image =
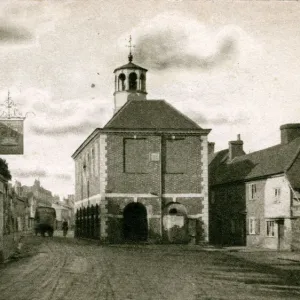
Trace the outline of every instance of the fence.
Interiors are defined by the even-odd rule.
[[[85,208],[81,208],[76,212],[75,219],[75,237],[83,238],[98,239],[100,238],[100,209],[99,205],[94,205],[96,206],[92,206]]]

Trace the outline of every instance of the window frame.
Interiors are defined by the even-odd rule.
[[[249,230],[248,231],[249,235],[256,235],[256,218],[254,217],[249,217],[248,222],[249,222],[248,226]]]
[[[275,221],[273,220],[267,220],[266,223],[266,236],[269,237],[275,237]],[[271,225],[273,226],[270,226]]]
[[[281,187],[274,187],[273,190],[274,194],[273,192],[274,200],[275,203],[280,203],[281,201]]]
[[[257,187],[256,183],[250,183],[248,187],[248,191],[249,195],[248,199],[252,201],[256,199],[257,191]]]

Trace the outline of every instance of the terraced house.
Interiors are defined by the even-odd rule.
[[[146,79],[147,70],[133,63],[131,53],[128,63],[115,70],[115,90],[114,95],[115,113],[109,122],[102,128],[97,128],[81,145],[72,156],[75,162],[76,178],[75,208],[76,212],[76,235],[82,237],[90,237],[113,243],[132,241],[183,243],[189,242],[208,241],[208,161],[207,136],[210,130],[204,129],[163,100],[147,100]]]
[[[300,249],[300,129],[300,124],[287,124],[280,127],[281,133],[281,143],[272,147],[248,154],[243,151],[243,142],[239,139],[229,142],[229,148],[215,153],[210,154],[209,174],[210,192],[210,241],[215,244],[236,245],[243,245],[283,250],[291,250]]]

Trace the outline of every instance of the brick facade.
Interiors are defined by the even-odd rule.
[[[163,100],[147,100],[146,77],[147,70],[133,63],[130,55],[129,63],[115,69],[115,90],[114,94],[115,114],[103,128],[97,128],[83,143],[72,156],[75,160],[76,180],[76,193],[75,210],[81,210],[76,221],[81,227],[90,220],[89,211],[86,207],[93,206],[92,211],[100,209],[100,239],[104,242],[116,243],[138,238],[140,241],[159,242],[163,241],[170,242],[208,241],[208,150],[207,139],[210,129],[204,129]],[[80,228],[79,234],[90,231]]]
[[[171,133],[159,135],[122,133],[104,134],[100,133],[84,148],[75,160],[76,170],[76,195],[75,210],[97,204],[100,204],[100,238],[103,242],[118,243],[124,241],[123,230],[123,215],[125,207],[130,203],[141,203],[147,211],[148,241],[159,242],[169,238],[164,233],[162,218],[164,209],[170,203],[182,204],[186,209],[186,236],[186,241],[190,240],[191,236],[197,236],[197,241],[208,241],[208,199],[207,156],[207,139],[200,135],[191,135],[185,134],[177,135],[178,140],[187,146],[182,147],[182,151],[189,151],[188,155],[184,152],[175,154],[181,157],[186,157],[186,167],[182,173],[167,173],[164,165],[167,161],[165,146],[165,142],[170,139]],[[124,165],[125,160],[124,143],[128,139],[143,139],[147,146],[148,155],[146,161],[146,168],[142,173],[126,172]],[[87,166],[92,149],[98,149],[94,162],[95,166]],[[145,149],[141,142],[143,149],[135,148],[136,154]],[[153,158],[153,154],[158,156]],[[125,161],[130,164],[130,160]],[[176,164],[176,160],[171,163]],[[130,170],[130,165],[126,167]],[[89,185],[86,184],[89,179]]]
[[[162,212],[167,204],[171,202],[175,202],[180,203],[186,207],[187,213],[187,217],[191,219],[200,219],[203,227],[202,236],[197,238],[200,240],[207,240],[207,223],[205,209],[207,209],[207,191],[207,174],[204,178],[206,170],[203,170],[206,146],[200,136],[180,136],[181,143],[186,143],[190,148],[190,154],[187,161],[186,173],[178,174],[170,174],[164,173],[165,156],[164,145],[169,136],[145,135],[135,135],[137,139],[143,139],[147,145],[149,153],[149,160],[147,164],[147,170],[143,173],[127,173],[124,169],[124,140],[134,137],[133,135],[117,134],[107,136],[107,176],[106,199],[108,210],[107,212],[109,220],[108,225],[109,238],[110,242],[118,242],[122,240],[122,234],[118,231],[122,229],[123,211],[127,204],[134,202],[138,202],[144,205],[147,211],[149,241],[158,242],[163,239],[162,218]],[[151,153],[159,153],[159,160],[151,161]],[[137,148],[135,150],[137,154],[141,149]],[[181,153],[183,158],[185,153]]]

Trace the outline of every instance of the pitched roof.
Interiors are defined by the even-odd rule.
[[[177,129],[186,130],[203,130],[200,126],[169,104],[163,100],[133,100],[127,102],[112,118],[104,127],[104,129],[137,129],[144,130],[142,129],[155,130],[160,129],[179,130]]]
[[[210,159],[209,172],[210,176],[209,180],[211,185],[230,183],[240,181],[245,181],[286,172],[286,174],[294,180],[293,187],[297,188],[300,187],[300,181],[296,175],[296,168],[299,174],[300,160],[299,156],[300,150],[300,136],[287,144],[281,144],[245,155],[234,158],[230,163],[228,160],[228,149],[215,153]]]

